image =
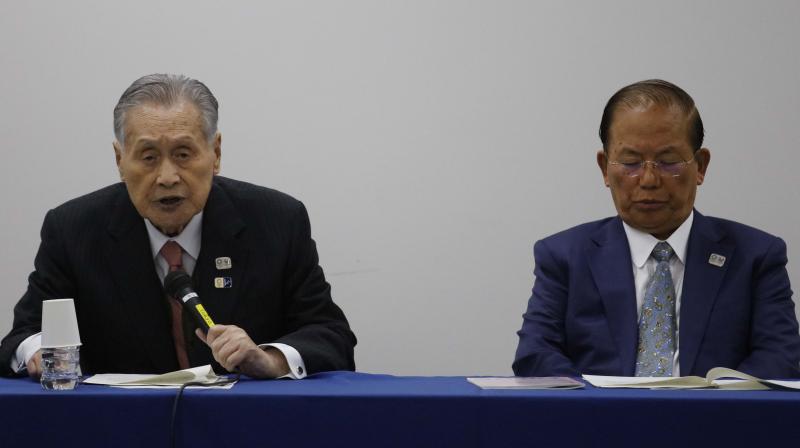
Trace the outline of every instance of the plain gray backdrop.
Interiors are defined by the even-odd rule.
[[[519,329],[533,281],[532,244],[561,229],[616,213],[594,158],[600,144],[597,131],[603,106],[613,91],[632,82],[658,76],[680,85],[695,98],[706,126],[712,163],[696,204],[702,213],[741,221],[785,238],[789,248],[789,272],[794,285],[800,284],[797,170],[800,166],[800,59],[798,55],[800,3],[792,1],[449,1],[121,2],[99,1],[48,2],[0,0],[0,140],[4,164],[0,183],[2,268],[0,272],[0,334],[10,330],[13,306],[24,291],[39,242],[39,229],[47,209],[118,180],[112,149],[112,109],[123,90],[138,76],[155,72],[182,73],[204,81],[219,99],[223,175],[279,189],[304,201],[311,215],[312,231],[336,301],[344,309],[359,340],[355,360],[360,371],[428,375],[510,374]]]

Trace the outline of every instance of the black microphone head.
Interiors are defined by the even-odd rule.
[[[191,278],[184,270],[177,270],[169,273],[164,280],[164,287],[166,292],[170,297],[177,298],[179,292],[187,288],[192,289]]]

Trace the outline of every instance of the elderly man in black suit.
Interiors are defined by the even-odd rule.
[[[41,374],[40,331],[42,300],[74,297],[82,340],[81,361],[84,372],[158,373],[214,362],[228,370],[259,378],[300,377],[323,370],[354,370],[353,350],[356,340],[341,310],[332,300],[310,232],[309,217],[302,203],[278,191],[218,176],[221,156],[221,135],[217,130],[217,100],[203,83],[183,76],[156,74],[139,78],[124,92],[114,111],[114,149],[121,182],[73,200],[47,212],[41,232],[41,243],[26,293],[15,307],[13,328],[0,344],[0,374]],[[185,269],[210,316],[218,323],[205,335],[193,327],[191,317],[165,293],[162,284],[167,272]]]

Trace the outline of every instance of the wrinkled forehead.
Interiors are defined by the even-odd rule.
[[[158,141],[181,139],[196,139],[201,142],[205,140],[204,124],[201,113],[196,106],[189,102],[183,101],[172,105],[163,105],[152,103],[144,103],[131,108],[125,113],[123,125],[125,145],[134,144],[139,140]]]
[[[655,101],[649,98],[638,98],[638,99],[621,102],[614,107],[610,126],[612,127],[619,121],[620,116],[631,115],[638,117],[657,117],[663,121],[669,121],[685,123],[689,121],[692,110],[688,110],[675,102],[669,102]]]
[[[615,109],[609,131],[609,147],[612,151],[627,148],[646,150],[659,149],[663,147],[685,147],[691,151],[690,136],[690,115],[677,105],[663,105],[651,103],[652,104],[620,105]]]

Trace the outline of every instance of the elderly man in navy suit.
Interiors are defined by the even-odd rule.
[[[763,377],[800,378],[800,338],[786,265],[786,245],[780,238],[732,221],[704,216],[693,208],[697,187],[702,184],[710,162],[710,151],[702,146],[704,132],[701,118],[692,98],[680,88],[662,80],[647,80],[622,88],[607,102],[599,129],[603,147],[597,154],[597,163],[617,209],[617,216],[576,226],[535,243],[535,282],[521,329],[513,369],[518,376],[599,374],[604,375],[668,376],[705,375],[712,367],[723,366]]]
[[[329,287],[321,269],[306,210],[301,202],[274,190],[218,176],[221,158],[221,134],[217,131],[218,102],[204,83],[183,76],[156,74],[139,78],[123,93],[114,111],[114,151],[121,182],[68,202],[48,212],[41,231],[41,243],[26,292],[15,308],[13,329],[0,345],[0,374],[37,376],[41,373],[40,332],[42,300],[73,297],[82,340],[81,361],[84,372],[160,373],[210,363],[257,378],[300,377],[323,370],[354,370],[353,350],[356,340],[340,308],[332,300]],[[162,284],[168,271],[186,270],[209,315],[218,323],[205,334],[196,330],[188,313],[172,298],[166,296]]]

